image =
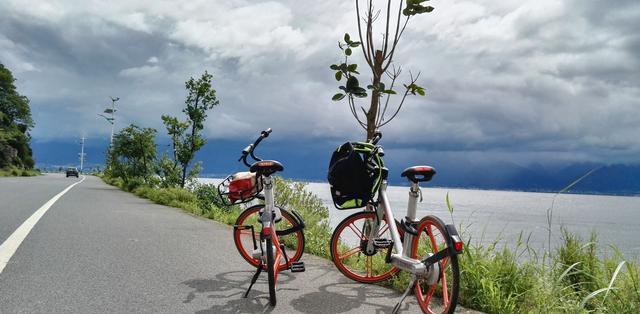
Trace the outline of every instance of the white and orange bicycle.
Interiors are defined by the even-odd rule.
[[[411,281],[393,311],[397,312],[407,295],[413,290],[419,305],[424,313],[454,313],[457,303],[460,276],[457,256],[462,252],[463,243],[453,225],[445,224],[441,219],[430,215],[416,220],[417,201],[421,198],[420,182],[429,182],[435,173],[434,168],[427,166],[416,166],[405,169],[401,175],[410,181],[409,198],[406,217],[400,221],[395,220],[386,192],[388,171],[382,159],[384,153],[382,147],[376,143],[381,139],[382,135],[379,131],[371,141],[345,143],[333,154],[329,170],[329,180],[334,204],[339,209],[364,208],[366,209],[351,215],[340,222],[333,233],[330,244],[330,249],[333,262],[344,275],[358,282],[369,283],[378,282],[389,278],[400,270],[408,271],[411,275]],[[373,199],[377,192],[377,199]]]
[[[258,139],[243,150],[240,160],[249,168],[249,172],[241,172],[229,176],[219,184],[218,189],[223,201],[228,205],[232,205],[249,202],[257,198],[263,201],[263,204],[254,205],[241,212],[234,225],[234,242],[239,253],[246,261],[257,269],[244,296],[246,298],[262,271],[268,272],[269,299],[272,306],[276,306],[276,283],[279,272],[285,270],[293,272],[305,272],[304,262],[299,261],[303,253],[305,240],[303,230],[305,226],[301,217],[294,209],[288,210],[275,205],[274,198],[274,179],[272,175],[277,172],[283,171],[284,167],[276,160],[262,160],[253,153],[255,149],[263,139],[268,137],[271,132],[270,128],[263,131]],[[250,165],[246,159],[249,155],[256,161]]]

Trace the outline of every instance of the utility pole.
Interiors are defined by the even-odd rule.
[[[86,154],[84,153],[84,149],[85,139],[86,139],[83,135],[81,138],[81,153],[79,154],[80,164],[80,173],[82,173],[83,169],[83,165]]]

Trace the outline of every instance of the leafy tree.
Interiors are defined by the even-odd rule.
[[[134,178],[141,178],[148,182],[150,177],[154,172],[155,167],[156,149],[155,138],[156,130],[151,128],[141,128],[132,124],[114,135],[114,140],[112,148],[109,152],[109,160],[111,164],[108,175],[121,178],[126,182]]]
[[[377,129],[387,124],[396,117],[408,95],[425,95],[425,89],[416,84],[420,74],[414,75],[410,72],[410,81],[404,85],[404,90],[400,92],[402,96],[394,111],[389,105],[391,96],[399,94],[396,90],[396,81],[402,72],[401,66],[392,66],[394,56],[397,46],[410,18],[415,15],[432,12],[434,8],[423,4],[430,0],[405,0],[404,7],[402,0],[390,0],[384,1],[386,10],[375,10],[372,0],[367,1],[366,9],[361,13],[360,0],[355,0],[358,29],[359,41],[354,41],[348,33],[344,35],[344,42],[339,42],[338,47],[342,50],[344,57],[344,62],[330,65],[330,69],[335,70],[335,79],[345,84],[338,87],[341,91],[332,97],[332,101],[339,101],[346,98],[352,114],[360,126],[367,131],[367,139],[371,139]],[[358,79],[358,64],[348,62],[353,52],[352,48],[361,47],[364,58],[372,74],[371,83],[364,88]],[[385,28],[380,40],[374,39],[374,22],[381,16],[385,16],[382,21]],[[368,109],[356,104],[356,98],[367,98],[369,94],[368,90],[372,93]],[[377,41],[381,44],[376,47]]]
[[[174,160],[170,159],[165,152],[158,161],[156,172],[161,179],[160,184],[161,187],[166,188],[179,186],[181,182],[181,170]]]
[[[34,165],[34,161],[32,157],[32,151],[29,145],[30,138],[29,131],[34,125],[31,115],[28,98],[18,93],[14,84],[15,80],[10,70],[0,63],[0,167],[17,166],[17,167],[31,169]]]
[[[205,138],[201,134],[204,127],[204,122],[207,117],[207,111],[219,104],[215,89],[212,88],[212,75],[206,71],[199,79],[190,78],[185,84],[188,93],[183,111],[187,115],[187,120],[183,122],[172,116],[163,115],[162,119],[172,140],[173,150],[173,160],[176,168],[179,164],[181,171],[180,187],[184,187],[188,178],[196,177],[202,167],[198,164],[193,165],[189,172],[187,171],[196,153],[206,142]]]

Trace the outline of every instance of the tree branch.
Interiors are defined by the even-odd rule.
[[[391,0],[388,0],[387,6],[387,10],[386,25],[385,35],[383,39],[383,55],[386,55],[388,46],[389,26],[390,20]]]
[[[367,47],[369,48],[371,56],[375,56],[375,51],[372,32],[373,30],[373,9],[372,0],[369,0],[368,16],[367,21]]]
[[[358,33],[361,45],[360,45],[363,52],[364,57],[366,61],[369,65],[371,67],[373,67],[372,58],[368,51],[368,47],[365,47],[365,42],[364,44],[361,28],[361,22],[359,6],[359,0],[356,0],[356,9],[358,25]]]
[[[366,124],[362,122],[358,116],[355,108],[355,104],[353,100],[353,96],[349,95],[348,97],[350,109],[352,114],[362,128],[366,130]]]
[[[402,99],[397,109],[391,117],[390,119],[378,126],[381,127],[387,124],[395,118],[401,109],[407,96],[409,92],[409,88],[407,86],[407,89],[406,89]],[[411,83],[408,85],[414,84],[418,79],[420,75],[420,73],[418,73],[418,75],[414,78],[412,74],[410,74],[411,78]]]
[[[395,83],[395,80],[398,78],[401,73],[401,69],[400,67],[396,69],[394,65],[392,74],[387,73],[389,72],[385,72],[387,75],[391,80],[391,84],[389,88],[392,91]],[[379,118],[379,122],[377,124],[384,122],[384,117],[390,100],[391,94],[387,94],[387,97],[385,102],[384,109],[381,114]]]

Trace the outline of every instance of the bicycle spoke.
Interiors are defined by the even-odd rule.
[[[359,246],[348,251],[344,254],[340,256],[339,257],[340,260],[342,260],[350,256],[351,256],[356,253],[360,252],[360,250]]]
[[[351,224],[347,226],[356,234],[356,236],[360,239],[365,239],[362,232],[358,228],[353,225],[355,224]]]
[[[428,287],[430,288],[429,289],[425,297],[425,303],[428,304],[429,304],[434,293],[436,285],[432,285]]]
[[[441,269],[441,276],[442,294],[443,301],[445,304],[446,307],[446,303],[449,299],[448,289],[447,284],[446,275],[444,269]]]
[[[378,238],[379,237],[383,234],[389,229],[389,225],[387,224],[385,224],[383,228],[381,228],[378,234]]]
[[[446,269],[446,268],[448,265],[449,258],[448,257],[441,260],[441,268],[442,270]]]

